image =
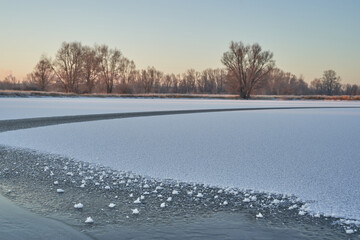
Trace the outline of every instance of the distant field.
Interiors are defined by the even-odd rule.
[[[34,97],[38,96],[59,97],[97,97],[101,98],[110,97],[120,97],[147,98],[199,98],[222,99],[240,99],[239,95],[231,94],[163,94],[159,93],[141,94],[79,94],[71,93],[53,92],[31,91],[20,91],[4,90],[0,90],[0,97]],[[300,96],[292,95],[253,95],[250,99],[261,100],[271,100],[275,99],[284,100],[343,100],[347,101],[356,100],[360,100],[360,95],[351,96],[347,95],[336,96],[316,95],[298,95]]]

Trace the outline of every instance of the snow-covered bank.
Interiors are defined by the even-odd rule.
[[[308,101],[280,101],[258,100],[229,100],[207,99],[145,99],[123,98],[61,98],[43,97],[41,98],[0,98],[0,120],[11,119],[15,119],[56,116],[112,113],[149,111],[176,110],[205,109],[232,108],[255,107],[295,107],[318,106],[360,106],[360,102]]]
[[[150,117],[143,118],[102,121],[25,130],[4,133],[0,134],[0,144],[31,148],[46,152],[61,154],[85,161],[99,163],[121,170],[128,170],[153,177],[174,179],[199,182],[212,185],[254,189],[274,192],[294,194],[309,202],[309,210],[335,216],[360,219],[360,193],[358,189],[360,178],[358,173],[360,169],[358,151],[360,144],[358,140],[360,129],[358,122],[360,114],[359,109],[328,109],[324,110],[289,110],[262,112],[213,113],[176,116]]]

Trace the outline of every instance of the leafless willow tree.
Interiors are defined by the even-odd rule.
[[[52,68],[57,77],[58,81],[66,92],[74,92],[79,93],[80,82],[82,78],[83,58],[83,50],[82,46],[80,42],[76,42],[68,43],[64,42],[61,47],[58,51],[54,63],[52,64]]]
[[[254,88],[258,86],[266,77],[271,71],[274,67],[275,63],[273,59],[273,53],[266,51],[262,51],[260,45],[256,43],[252,45],[245,45],[241,42],[237,43],[235,42],[231,42],[229,51],[225,52],[221,60],[223,64],[227,67],[229,79],[231,81],[235,81],[236,90],[242,98],[247,99],[249,98]]]

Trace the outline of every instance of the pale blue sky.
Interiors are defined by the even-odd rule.
[[[360,0],[260,0],[256,1],[226,0],[141,0],[118,1],[82,0],[64,0],[60,1],[38,0],[0,0],[0,79],[11,72],[20,79],[32,70],[42,54],[53,57],[63,41],[78,41],[90,45],[103,43],[121,50],[126,57],[134,60],[138,68],[153,66],[164,72],[182,73],[191,68],[199,70],[222,67],[220,60],[222,55],[228,48],[230,41],[242,41],[246,43],[258,43],[266,50],[272,51],[278,67],[298,75],[302,74],[307,82],[321,76],[324,70],[333,69],[342,77],[344,83],[360,83]]]

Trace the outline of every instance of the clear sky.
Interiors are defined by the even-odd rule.
[[[111,47],[120,49],[127,58],[134,60],[138,68],[153,66],[164,72],[181,73],[192,67],[199,71],[208,68],[222,67],[220,60],[224,52],[228,50],[230,41],[240,41],[251,44],[257,42],[266,50],[273,51],[277,67],[297,75],[302,74],[307,82],[321,76],[324,70],[333,69],[342,77],[343,83],[353,83],[360,84],[360,0],[191,0],[138,0],[118,1],[102,0],[63,0],[59,1],[41,0],[0,0],[0,79],[11,73],[20,79],[33,70],[42,53],[53,58],[63,41],[78,41],[88,45],[104,43]]]

